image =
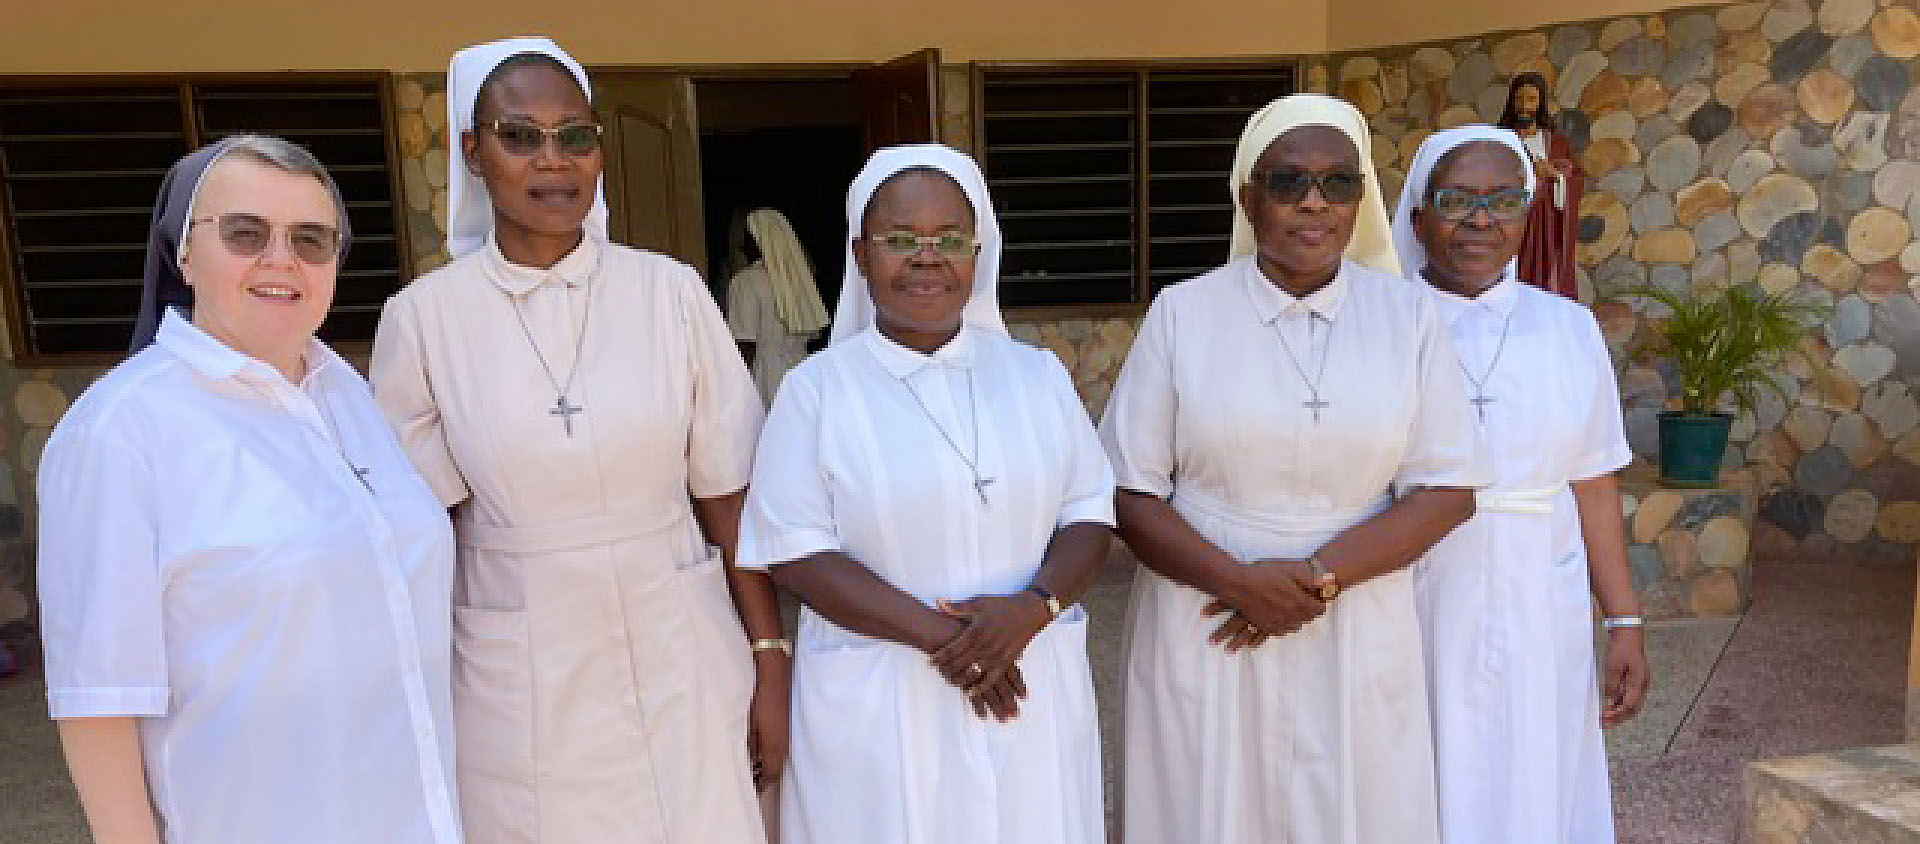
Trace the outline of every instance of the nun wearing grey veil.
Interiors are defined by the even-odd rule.
[[[168,172],[155,207],[133,355],[90,387],[53,430],[39,471],[39,577],[50,715],[58,722],[70,769],[96,840],[208,844],[460,843],[453,795],[449,614],[454,542],[446,513],[408,460],[357,372],[313,336],[329,308],[347,237],[343,205],[329,176],[307,151],[275,137],[234,136],[188,155]]]

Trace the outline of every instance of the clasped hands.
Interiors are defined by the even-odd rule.
[[[1305,561],[1287,560],[1264,560],[1238,566],[1212,590],[1212,598],[1202,610],[1207,617],[1228,616],[1209,638],[1209,644],[1222,645],[1229,654],[1257,647],[1273,637],[1289,635],[1325,613],[1327,603],[1318,598],[1316,580]]]
[[[944,643],[929,652],[933,668],[967,696],[977,716],[1005,722],[1017,717],[1019,702],[1029,694],[1017,662],[1032,639],[1053,619],[1044,602],[1032,592],[1023,592],[1012,595],[991,595],[956,601],[938,601],[936,609],[954,623],[954,631],[944,639]]]

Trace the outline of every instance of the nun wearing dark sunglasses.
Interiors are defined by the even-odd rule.
[[[766,574],[735,570],[732,552],[763,410],[760,398],[717,305],[695,270],[668,257],[611,242],[601,192],[603,157],[585,70],[548,38],[515,38],[463,48],[450,63],[449,264],[414,281],[387,303],[374,344],[370,380],[412,460],[455,514],[459,556],[453,615],[459,791],[467,835],[474,844],[761,844],[765,839],[758,799],[785,766],[790,651]]]
[[[1235,154],[1230,189],[1236,213],[1227,265],[1164,290],[1149,309],[1112,395],[1101,428],[1118,477],[1118,531],[1146,566],[1133,583],[1126,687],[1125,842],[1435,844],[1439,839],[1420,632],[1409,564],[1473,511],[1473,490],[1490,479],[1452,344],[1429,296],[1400,279],[1362,115],[1337,99],[1301,94],[1277,100],[1251,117]]]
[[[431,489],[413,469],[358,373],[314,337],[328,311],[347,244],[345,211],[331,179],[309,152],[275,137],[233,136],[186,156],[168,172],[153,214],[140,315],[130,357],[87,390],[54,429],[39,472],[39,574],[50,708],[95,841],[105,844],[335,844],[348,841],[453,844],[462,841],[453,796],[449,607],[454,555],[452,528]]]

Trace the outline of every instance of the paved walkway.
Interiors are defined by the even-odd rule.
[[[1914,592],[1913,569],[1761,559],[1755,565],[1754,602],[1663,756],[1616,760],[1614,777],[1621,844],[1724,844],[1737,840],[1745,763],[1756,759],[1902,741],[1907,649]]]
[[[1901,737],[1907,640],[1915,577],[1911,569],[1762,560],[1756,565],[1754,607],[1743,622],[1685,622],[1657,627],[1650,632],[1650,656],[1662,682],[1640,719],[1610,736],[1621,844],[1726,844],[1733,841],[1741,802],[1740,784],[1744,763],[1756,758],[1897,742]],[[0,681],[0,840],[12,844],[84,844],[86,840],[35,680]],[[1094,618],[1090,650],[1099,684],[1109,772],[1113,770],[1120,635],[1132,562],[1117,553],[1087,601]]]

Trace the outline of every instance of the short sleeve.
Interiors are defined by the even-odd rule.
[[[1175,466],[1175,424],[1178,402],[1171,357],[1172,313],[1164,295],[1153,303],[1142,323],[1111,394],[1098,430],[1119,488],[1163,498],[1172,495]]]
[[[403,294],[387,300],[377,327],[369,367],[369,380],[382,412],[395,431],[412,465],[426,480],[442,504],[450,507],[468,498],[471,492],[453,457],[434,389],[414,298]]]
[[[112,432],[88,427],[56,434],[45,451],[38,483],[39,508],[38,575],[50,715],[56,719],[96,717],[153,717],[167,714],[170,698],[164,627],[164,570],[159,558],[155,495],[159,494],[146,456]]]
[[[1574,345],[1580,358],[1575,365],[1586,367],[1594,391],[1580,435],[1580,452],[1569,475],[1571,481],[1587,480],[1616,471],[1631,463],[1633,455],[1626,437],[1618,387],[1609,351],[1596,320],[1586,308],[1578,306],[1579,318],[1574,334],[1579,340]]]
[[[755,445],[764,414],[761,399],[722,316],[704,285],[691,270],[675,265],[681,276],[679,294],[683,322],[686,328],[693,374],[688,452],[689,492],[696,498],[713,498],[737,492],[749,482]]]
[[[1490,460],[1477,428],[1476,417],[1467,398],[1467,389],[1450,333],[1444,330],[1432,299],[1423,295],[1417,298],[1418,361],[1415,388],[1417,405],[1395,482],[1396,489],[1420,487],[1478,488],[1490,485],[1494,478]]]
[[[1114,507],[1115,478],[1099,437],[1080,400],[1065,369],[1051,353],[1045,353],[1054,395],[1064,421],[1060,434],[1067,457],[1067,481],[1056,528],[1063,528],[1074,523],[1097,523],[1111,527],[1116,525]]]
[[[733,337],[740,342],[758,342],[758,328],[762,322],[766,285],[762,283],[761,274],[753,266],[736,274],[728,284],[726,318]]]
[[[835,527],[828,475],[820,454],[821,400],[816,371],[804,364],[785,377],[773,403],[754,460],[752,477],[742,518],[737,563],[740,568],[763,569],[843,547]]]

